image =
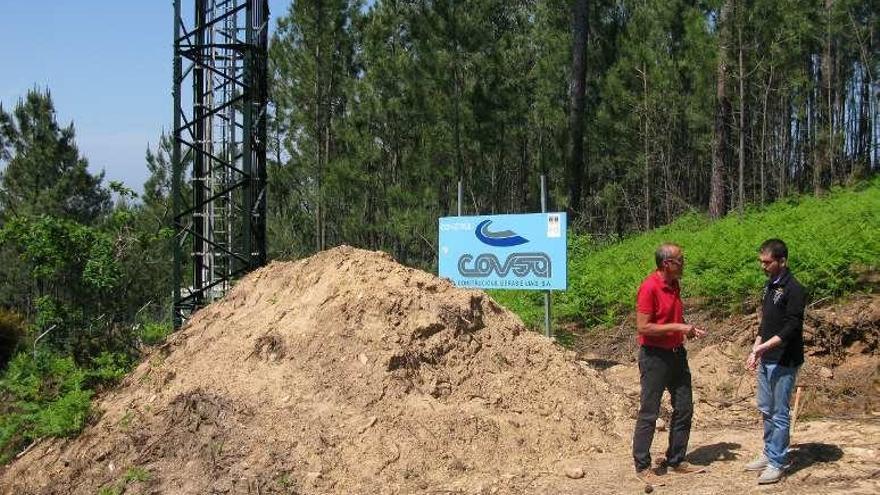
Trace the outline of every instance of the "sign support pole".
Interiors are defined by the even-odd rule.
[[[551,311],[550,307],[551,301],[551,291],[547,290],[544,294],[544,322],[545,336],[549,338],[552,337],[551,324],[550,322],[551,318]],[[547,213],[547,206],[546,177],[543,173],[540,178],[541,192],[541,205],[542,213]]]

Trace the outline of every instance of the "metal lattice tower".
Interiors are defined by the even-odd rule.
[[[268,0],[195,0],[192,19],[183,14],[180,0],[174,0],[174,134],[172,191],[174,214],[174,326],[179,327],[196,309],[224,295],[234,279],[266,262],[266,141]],[[183,108],[184,95],[191,96],[192,108]]]

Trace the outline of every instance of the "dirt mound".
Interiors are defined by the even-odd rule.
[[[876,352],[880,346],[880,297],[869,295],[852,299],[844,306],[838,305],[807,312],[805,316],[805,326],[804,330],[805,344],[810,347],[812,352],[818,354],[828,354],[838,360],[845,358],[855,344],[859,347],[859,352]]]
[[[78,439],[41,441],[0,474],[1,493],[309,493],[396,493],[428,489],[473,492],[499,490],[503,493],[528,490],[529,483],[542,473],[560,474],[625,441],[629,434],[623,396],[613,392],[598,372],[536,333],[525,331],[520,320],[479,291],[460,290],[430,274],[403,267],[384,254],[341,247],[298,262],[274,263],[247,276],[225,299],[199,312],[189,325],[148,357],[117,389],[103,397],[96,408],[101,416]]]

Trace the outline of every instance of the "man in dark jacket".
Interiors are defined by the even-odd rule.
[[[769,239],[762,244],[759,251],[759,260],[768,279],[763,291],[760,328],[746,363],[748,369],[757,371],[757,406],[763,415],[764,449],[760,455],[744,467],[749,471],[761,471],[758,484],[777,483],[782,477],[787,460],[790,420],[789,402],[799,368],[804,361],[803,322],[805,307],[805,290],[787,268],[788,250],[784,242],[778,239]]]

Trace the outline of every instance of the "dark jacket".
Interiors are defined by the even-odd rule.
[[[806,297],[804,288],[787,269],[781,276],[777,282],[770,281],[765,285],[763,293],[762,316],[760,328],[761,340],[765,342],[774,336],[778,336],[782,340],[782,344],[765,352],[760,359],[765,363],[777,363],[784,366],[794,367],[801,365],[804,361],[803,325]]]

